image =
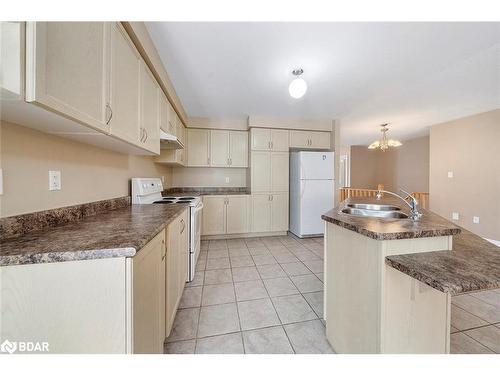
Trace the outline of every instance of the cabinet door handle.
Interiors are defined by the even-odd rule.
[[[271,149],[271,143],[272,142],[268,141],[268,149]]]
[[[270,145],[271,147],[269,148],[273,149],[273,143],[271,140]]]
[[[145,136],[144,143],[147,142],[148,136],[147,129],[144,128]]]
[[[183,219],[181,219],[182,228],[180,232],[181,235],[184,231],[185,229],[185,223]]]
[[[210,165],[210,159],[208,156],[207,161],[207,165]]]
[[[111,107],[109,103],[106,103],[106,107],[107,111],[109,108],[109,117],[106,121],[106,125],[108,125],[110,122],[113,116],[113,112]]]
[[[274,197],[275,196],[271,195],[271,201],[273,201]]]

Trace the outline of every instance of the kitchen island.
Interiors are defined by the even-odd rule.
[[[466,231],[461,234],[462,229],[430,211],[422,210],[423,215],[419,220],[364,217],[342,213],[347,206],[356,203],[381,203],[399,206],[402,212],[406,212],[403,203],[390,198],[383,198],[380,202],[368,198],[344,200],[340,205],[322,216],[325,223],[325,314],[327,338],[337,353],[450,353],[450,328],[451,295],[473,291],[500,287],[499,271],[500,267],[499,253],[494,251],[495,246]]]

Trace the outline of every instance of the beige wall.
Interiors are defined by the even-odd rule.
[[[383,152],[379,150],[370,150],[365,146],[351,146],[351,187],[362,188],[376,188],[378,184],[383,184],[386,190],[396,191],[400,188],[410,191],[428,192],[429,188],[429,137],[420,137],[413,139],[404,141],[403,146]]]
[[[180,167],[176,167],[172,169],[171,187],[246,187],[246,168],[196,168],[192,167],[186,168]],[[229,177],[229,182],[226,182],[226,177]]]
[[[131,177],[155,177],[165,176],[167,184],[171,183],[171,168],[154,163],[152,157],[126,155],[53,136],[20,126],[3,122],[0,126],[0,164],[3,171],[3,180],[4,194],[0,196],[0,217],[4,217],[88,202],[129,195]],[[60,170],[62,174],[62,191],[48,191],[48,170]]]
[[[451,219],[452,212],[458,212],[461,218],[457,223],[477,234],[490,239],[500,240],[500,109],[432,126],[430,134],[430,208],[442,216]],[[472,224],[472,216],[477,216],[481,219],[479,224]],[[448,171],[453,172],[454,178],[448,178]]]

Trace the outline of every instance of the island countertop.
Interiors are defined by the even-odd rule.
[[[500,248],[478,236],[462,228],[461,234],[453,237],[453,250],[448,250],[390,256],[385,259],[386,264],[438,290],[452,295],[488,289],[500,288]]]
[[[81,220],[39,231],[32,232],[16,238],[0,240],[0,266],[42,263],[117,257],[132,257],[172,221],[189,207],[183,204],[163,205],[152,205],[132,205],[91,216]]]
[[[357,216],[346,214],[341,212],[349,203],[355,203],[391,204],[400,207],[402,212],[408,213],[408,209],[402,201],[389,197],[385,197],[380,200],[373,198],[349,198],[340,203],[340,205],[322,215],[322,219],[326,221],[376,240],[391,240],[417,238],[456,235],[460,233],[460,228],[442,217],[429,211],[424,209],[419,210],[424,214],[419,220],[403,219],[393,219]]]

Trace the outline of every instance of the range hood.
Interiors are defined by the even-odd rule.
[[[177,149],[184,149],[184,144],[179,140],[177,136],[170,134],[166,132],[161,128],[160,129],[160,148],[163,149],[168,149],[172,150]]]

